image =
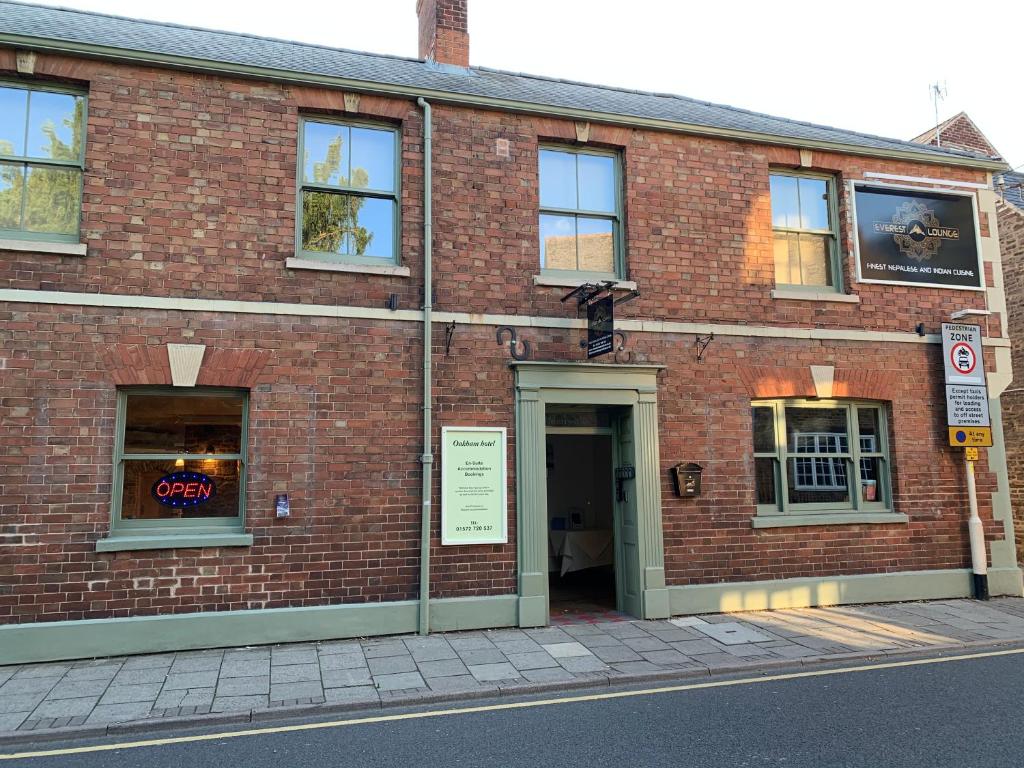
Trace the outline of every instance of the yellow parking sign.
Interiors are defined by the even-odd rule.
[[[993,444],[991,427],[962,427],[953,426],[948,427],[949,437],[949,445],[956,447],[992,447]]]

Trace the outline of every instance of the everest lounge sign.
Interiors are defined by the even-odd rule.
[[[925,190],[854,183],[854,192],[858,279],[862,282],[937,287],[982,291],[983,285],[975,197],[973,193]]]

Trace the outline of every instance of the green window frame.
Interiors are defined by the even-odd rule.
[[[780,399],[753,401],[751,405],[755,468],[755,493],[758,516],[831,514],[849,512],[887,513],[892,511],[887,407],[881,403],[869,401]],[[801,432],[796,423],[787,424],[787,418],[798,418],[796,411],[827,410],[832,411],[832,418],[842,413],[844,432],[819,429]],[[827,498],[845,493],[846,498]],[[791,497],[807,496],[803,501]]]
[[[318,115],[300,117],[296,171],[297,198],[295,232],[295,253],[302,258],[314,261],[387,266],[398,265],[401,240],[401,132],[397,126],[363,121],[343,120]],[[317,162],[309,155],[315,143],[309,135],[334,130],[341,139],[339,147],[328,146],[323,161]],[[361,148],[356,153],[352,136],[371,138],[379,144],[391,144],[390,162],[381,162],[381,153]],[[342,220],[335,226],[331,218]],[[347,167],[347,173],[342,173],[341,165]],[[353,153],[364,157],[354,159]]]
[[[111,538],[124,537],[199,538],[213,534],[226,534],[241,533],[244,527],[246,490],[249,402],[249,390],[208,387],[186,388],[164,387],[131,387],[119,389],[117,393],[113,485],[111,516]],[[194,462],[207,460],[239,462],[238,475],[238,513],[232,516],[193,518],[123,519],[121,515],[126,463],[136,461]],[[218,453],[171,451],[165,452],[125,453],[128,402],[129,398],[147,397],[168,396],[193,398],[236,397],[241,400],[240,452]]]
[[[538,160],[539,237],[539,261],[541,274],[551,276],[567,276],[589,279],[625,279],[623,187],[621,154],[617,151],[546,144],[539,147]],[[579,231],[581,226],[592,229],[610,228],[612,250],[611,259],[611,270],[597,270],[580,268],[580,237],[589,233]],[[576,269],[553,268],[548,265],[545,231],[549,222],[572,223]],[[612,187],[589,197],[602,197],[606,203],[589,206],[579,200],[585,187],[580,168],[580,158],[599,158],[611,161],[611,171],[606,182]],[[575,191],[576,203],[559,205],[552,202],[548,187],[566,183],[567,174],[556,175],[545,169],[547,158],[565,161],[572,157],[572,177],[570,184]],[[604,231],[591,233],[600,237]]]
[[[769,175],[772,209],[773,247],[776,286],[817,291],[841,292],[843,288],[840,249],[837,181],[834,175],[772,168]],[[823,183],[825,190],[825,205],[814,213],[812,191]],[[819,246],[823,246],[824,254],[819,267],[813,255]],[[816,268],[825,270],[824,280],[813,280]],[[783,201],[796,204],[796,211],[788,210]],[[821,221],[822,213],[828,218],[826,222]],[[808,258],[804,258],[804,248],[808,250]]]
[[[0,238],[45,242],[79,243],[80,237],[87,124],[87,96],[82,90],[47,84],[0,79],[0,177]],[[60,126],[54,126],[52,120],[35,121],[45,108],[47,96],[71,96],[74,100],[71,125],[64,121],[64,128],[70,129],[70,145],[60,139]],[[51,141],[49,155],[37,145],[33,148],[33,127],[45,134]],[[58,222],[53,214],[59,211],[65,212]],[[40,218],[42,212],[50,214],[48,219]],[[19,124],[23,112],[23,127]]]

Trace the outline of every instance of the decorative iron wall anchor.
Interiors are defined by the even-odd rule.
[[[456,327],[456,323],[453,320],[445,325],[445,357],[450,354],[451,345]]]
[[[496,331],[496,338],[499,346],[507,345],[512,358],[520,361],[529,359],[531,352],[531,347],[529,343],[526,339],[519,339],[515,328],[508,326],[499,326]],[[507,331],[508,336],[507,340],[502,338]]]
[[[632,362],[633,358],[633,354],[631,350],[626,350],[625,347],[629,339],[628,334],[624,331],[616,330],[614,333],[615,340],[614,349],[614,358],[616,363],[625,364]]]
[[[697,363],[702,363],[704,354],[707,348],[714,339],[714,334],[712,333],[705,336],[698,335],[695,340],[696,354]]]

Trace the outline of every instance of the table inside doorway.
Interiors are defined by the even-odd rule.
[[[570,572],[606,565],[610,565],[614,563],[613,535],[611,529],[589,529],[585,530],[549,530],[549,551],[554,564],[549,570],[559,570],[562,577]]]

